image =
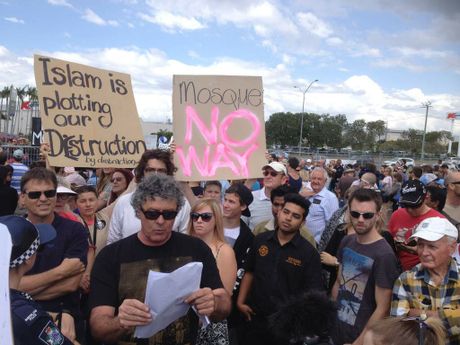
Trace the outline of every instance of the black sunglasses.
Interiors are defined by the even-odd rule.
[[[166,220],[171,220],[175,218],[179,212],[175,211],[170,211],[172,210],[166,211],[150,210],[144,211],[141,207],[140,209],[144,215],[148,220],[157,220],[161,215]]]
[[[212,219],[213,215],[212,213],[208,212],[202,213],[192,212],[191,211],[190,216],[192,220],[192,221],[196,222],[201,216],[201,218],[204,222],[208,222]]]
[[[273,177],[275,177],[279,175],[279,173],[275,171],[271,171],[265,170],[264,169],[263,174],[266,178],[269,174],[270,175]]]
[[[354,211],[350,211],[350,215],[354,218],[359,219],[360,216],[363,216],[364,219],[370,219],[374,217],[375,215],[375,213],[371,212],[359,213],[361,212]]]
[[[28,192],[26,193],[29,199],[39,199],[43,193],[46,197],[47,198],[51,198],[56,196],[56,189],[51,189],[53,190],[39,191],[34,191]]]

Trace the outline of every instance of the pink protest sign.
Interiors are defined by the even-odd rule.
[[[175,162],[179,169],[176,175],[177,180],[191,181],[225,179],[242,179],[260,177],[262,166],[266,164],[265,155],[266,150],[262,82],[261,77],[239,76],[192,76],[174,75],[173,80],[173,128],[176,147]]]

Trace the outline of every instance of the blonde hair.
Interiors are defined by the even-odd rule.
[[[214,199],[208,198],[200,199],[192,206],[191,212],[196,212],[206,206],[210,207],[212,211],[215,221],[214,236],[218,241],[226,243],[226,241],[224,236],[223,217],[220,204]],[[190,220],[188,224],[187,233],[193,237],[195,234],[193,226],[193,221]]]
[[[382,320],[377,320],[372,323],[368,329],[368,331],[372,332],[374,343],[376,345],[399,345],[403,339],[405,345],[419,345],[420,327],[419,321],[413,318],[397,317],[390,317]],[[430,317],[423,321],[426,326],[424,329],[424,345],[445,345],[446,332],[441,320],[431,317]]]

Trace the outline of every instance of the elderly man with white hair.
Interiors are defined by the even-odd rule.
[[[308,199],[311,203],[306,221],[307,228],[310,230],[314,237],[316,242],[319,243],[327,222],[339,207],[338,199],[335,194],[331,192],[325,187],[327,179],[327,172],[323,167],[315,167],[310,174],[310,181],[309,188],[303,188],[300,192],[300,194]]]
[[[408,240],[417,240],[417,252],[421,263],[405,272],[396,280],[393,290],[391,309],[391,316],[398,316],[421,317],[422,320],[428,316],[436,317],[442,320],[448,334],[448,340],[446,344],[451,345],[460,344],[460,269],[457,263],[452,257],[455,250],[458,233],[456,228],[446,219],[438,217],[424,219],[419,225],[414,233]]]

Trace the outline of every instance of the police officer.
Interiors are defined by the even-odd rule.
[[[34,225],[24,218],[16,216],[5,216],[0,218],[0,231],[8,230],[12,240],[12,251],[10,259],[9,281],[11,308],[11,316],[13,328],[14,341],[15,345],[25,345],[46,344],[50,345],[61,344],[72,344],[72,342],[63,336],[61,332],[50,316],[27,294],[17,290],[20,281],[24,274],[33,267],[39,247],[55,238],[56,234],[55,230],[50,224],[42,224]]]

